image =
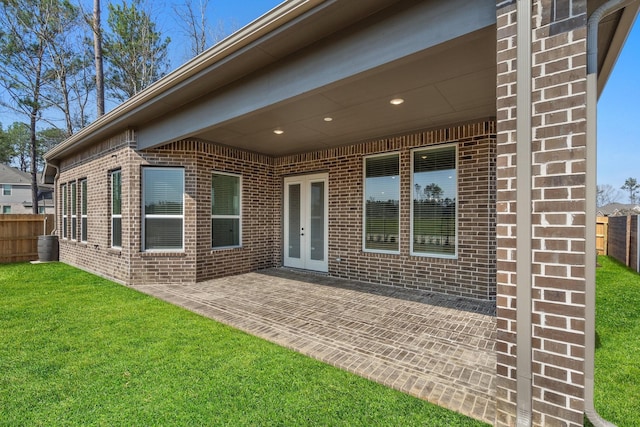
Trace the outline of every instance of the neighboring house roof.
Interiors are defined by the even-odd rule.
[[[54,169],[64,157],[129,129],[135,129],[137,149],[151,148],[185,138],[200,139],[274,156],[318,150],[400,133],[495,117],[496,75],[496,3],[492,0],[448,0],[425,2],[390,0],[288,0],[158,81],[55,147],[46,154],[45,182],[53,183]],[[639,5],[635,3],[600,24],[598,56],[600,60],[599,92],[628,33]],[[406,104],[393,110],[388,108],[388,100],[396,97],[406,98]],[[273,135],[276,127],[286,129],[283,135]],[[589,6],[596,7],[600,0],[589,0]]]
[[[31,176],[29,173],[23,172],[18,169],[2,164],[0,164],[0,184],[31,184]]]
[[[634,214],[640,214],[640,205],[636,204],[611,203],[604,206],[598,208],[597,213],[598,216],[613,216]]]

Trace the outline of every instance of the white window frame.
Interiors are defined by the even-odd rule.
[[[459,155],[459,148],[457,143],[451,143],[418,148],[411,150],[410,162],[411,166],[411,187],[410,218],[410,256],[449,259],[458,259],[459,228]],[[414,214],[413,191],[415,183],[414,180],[414,156],[416,152],[421,152],[439,149],[453,147],[455,148],[455,165],[456,175],[455,192],[456,196],[455,201],[455,236],[454,234],[455,245],[454,254],[449,255],[443,254],[424,252],[414,252]]]
[[[362,166],[362,192],[363,190],[362,199],[362,251],[369,253],[400,254],[401,242],[401,226],[400,222],[402,214],[402,202],[401,197],[402,185],[401,187],[402,180],[400,172],[398,176],[398,225],[398,250],[390,250],[366,248],[366,239],[367,235],[366,222],[366,197],[367,191],[366,184],[367,176],[366,172],[367,160],[372,158],[397,156],[399,172],[401,171],[401,153],[398,151],[392,151],[363,157]]]
[[[3,205],[2,208],[2,214],[11,214],[11,206],[9,205]]]
[[[117,169],[110,172],[110,237],[110,246],[115,249],[121,249],[122,245],[122,189],[122,174],[120,169]],[[120,187],[119,191],[120,195],[120,214],[114,214],[114,176],[119,176],[119,183]],[[114,219],[120,219],[120,245],[114,245]]]
[[[67,240],[69,236],[68,233],[68,188],[66,183],[60,185],[61,190],[62,226],[61,225],[62,231],[62,239]]]
[[[87,241],[88,227],[88,184],[86,178],[79,181],[80,185],[80,209],[80,241],[84,243],[88,242]]]
[[[10,184],[3,184],[3,196],[11,196],[12,194],[12,185]]]
[[[142,233],[141,239],[143,252],[153,253],[155,252],[168,253],[172,252],[179,253],[184,252],[185,246],[185,207],[186,179],[185,167],[166,167],[146,166],[142,168],[141,177],[141,199],[142,225],[141,229]],[[145,170],[178,170],[182,171],[182,182],[183,186],[182,203],[182,215],[151,214],[146,214],[145,200],[144,196],[145,192]],[[169,248],[151,249],[147,248],[146,239],[146,218],[155,219],[175,219],[180,218],[182,221],[182,248]]]
[[[238,190],[239,206],[238,215],[213,215],[213,199],[211,202],[211,224],[214,219],[238,219],[239,225],[238,224],[239,232],[238,245],[220,246],[213,246],[213,229],[211,232],[211,247],[213,250],[217,250],[235,248],[242,247],[242,223],[243,205],[242,201],[243,189],[243,182],[242,175],[222,172],[215,171],[211,173],[212,178],[215,175],[223,175],[238,178],[239,182]]]
[[[71,202],[70,206],[71,226],[71,241],[77,241],[78,235],[78,203],[77,182],[73,180],[70,184],[70,194]]]

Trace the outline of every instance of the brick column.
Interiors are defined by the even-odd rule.
[[[497,219],[496,233],[497,245],[497,337],[496,426],[511,426],[516,424],[516,331],[516,225],[517,221],[516,208],[516,38],[516,26],[517,18],[515,0],[498,1],[497,18],[497,144],[497,201],[496,205]]]
[[[531,310],[531,352],[524,355],[531,359],[531,425],[582,425],[584,408],[585,299],[586,179],[586,0],[532,1],[531,70],[517,69],[517,23],[516,0],[497,1],[497,139],[498,147],[497,170],[497,318],[497,425],[514,425],[528,419],[526,414],[518,414],[518,388],[524,382],[517,371],[516,354],[521,357],[516,344],[519,329],[515,318],[519,310]],[[529,217],[516,215],[518,190],[529,186],[517,182],[516,146],[529,143],[531,155],[531,245],[516,240],[517,226],[529,226]],[[517,115],[517,72],[531,74],[530,106],[531,118]],[[531,247],[531,277],[518,278],[516,274],[518,249]],[[522,120],[531,121],[531,141],[519,139],[516,130]],[[517,301],[518,286],[531,286],[531,301]]]

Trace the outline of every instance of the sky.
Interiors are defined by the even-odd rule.
[[[215,26],[222,23],[226,35],[243,27],[280,4],[284,0],[208,0],[207,15],[209,24]],[[171,54],[171,68],[174,69],[189,59],[186,53],[188,49],[181,43],[184,39],[182,32],[182,25],[173,10],[185,2],[178,0],[147,0],[147,4],[151,4],[152,12],[155,16],[158,27],[162,32],[166,32],[172,39],[170,46]],[[191,0],[196,9],[202,0]],[[106,19],[107,12],[105,7],[102,19]],[[101,0],[105,2],[109,0]]]
[[[618,190],[630,176],[640,181],[640,21],[637,17],[636,21],[598,102],[598,166],[597,181],[599,185],[609,184]],[[622,193],[619,202],[628,203],[628,197]]]
[[[640,179],[640,24],[638,18],[598,102],[598,172],[597,181],[599,185],[609,184],[618,190],[628,177]],[[280,4],[282,0],[209,0],[208,11],[208,21],[216,25],[222,23],[227,34],[246,25]],[[171,69],[175,69],[187,60],[188,43],[179,25],[174,6],[184,2],[179,0],[148,0],[160,30],[171,37],[169,57],[171,62]],[[103,25],[106,20],[107,0],[103,0]],[[6,127],[13,121],[1,116],[0,121]],[[625,194],[620,192],[620,202],[627,202]],[[89,11],[93,2],[85,0]],[[201,0],[192,0],[195,5]]]
[[[640,20],[636,19],[634,26],[616,63],[598,103],[598,168],[597,179],[598,185],[610,185],[617,189],[621,187],[627,178],[632,177],[640,180]],[[209,0],[210,20],[214,22],[223,21],[227,28],[238,29],[280,4],[280,0]],[[622,191],[618,194],[620,202],[628,202],[626,194]],[[173,53],[173,67],[177,66],[179,55]],[[169,5],[181,2],[175,0],[166,0]],[[180,44],[172,42],[174,50]],[[163,25],[171,25],[170,20]]]

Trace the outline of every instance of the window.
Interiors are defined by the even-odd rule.
[[[70,182],[71,202],[71,240],[77,240],[77,210],[78,206],[77,201],[77,182]]]
[[[364,200],[364,251],[399,253],[399,199],[400,193],[399,154],[386,155],[367,157],[364,161],[365,177]]]
[[[412,188],[413,192],[412,213],[412,254],[445,257],[455,257],[457,244],[457,147],[450,145],[442,147],[417,150],[413,151],[412,172]]]
[[[211,212],[212,248],[229,247],[236,247],[241,245],[241,177],[232,175],[215,173],[212,175],[211,196],[212,203],[211,208]]]
[[[111,173],[111,247],[117,248],[121,248],[122,244],[122,233],[121,196],[121,170],[116,170]]]
[[[61,195],[62,201],[61,199],[62,213],[62,239],[68,239],[68,196],[67,192],[68,190],[66,184],[61,184]]]
[[[12,185],[10,184],[3,184],[3,195],[6,196],[10,196],[12,193]]]
[[[158,168],[148,167],[143,169],[143,250],[183,250],[184,209],[184,169],[178,168]]]
[[[11,206],[5,205],[6,206],[2,206],[2,213],[5,214],[10,214],[11,212]]]
[[[88,207],[87,192],[87,180],[85,179],[80,181],[81,210],[80,240],[83,242],[87,242],[87,238],[88,226],[87,222],[88,220],[87,213]]]

